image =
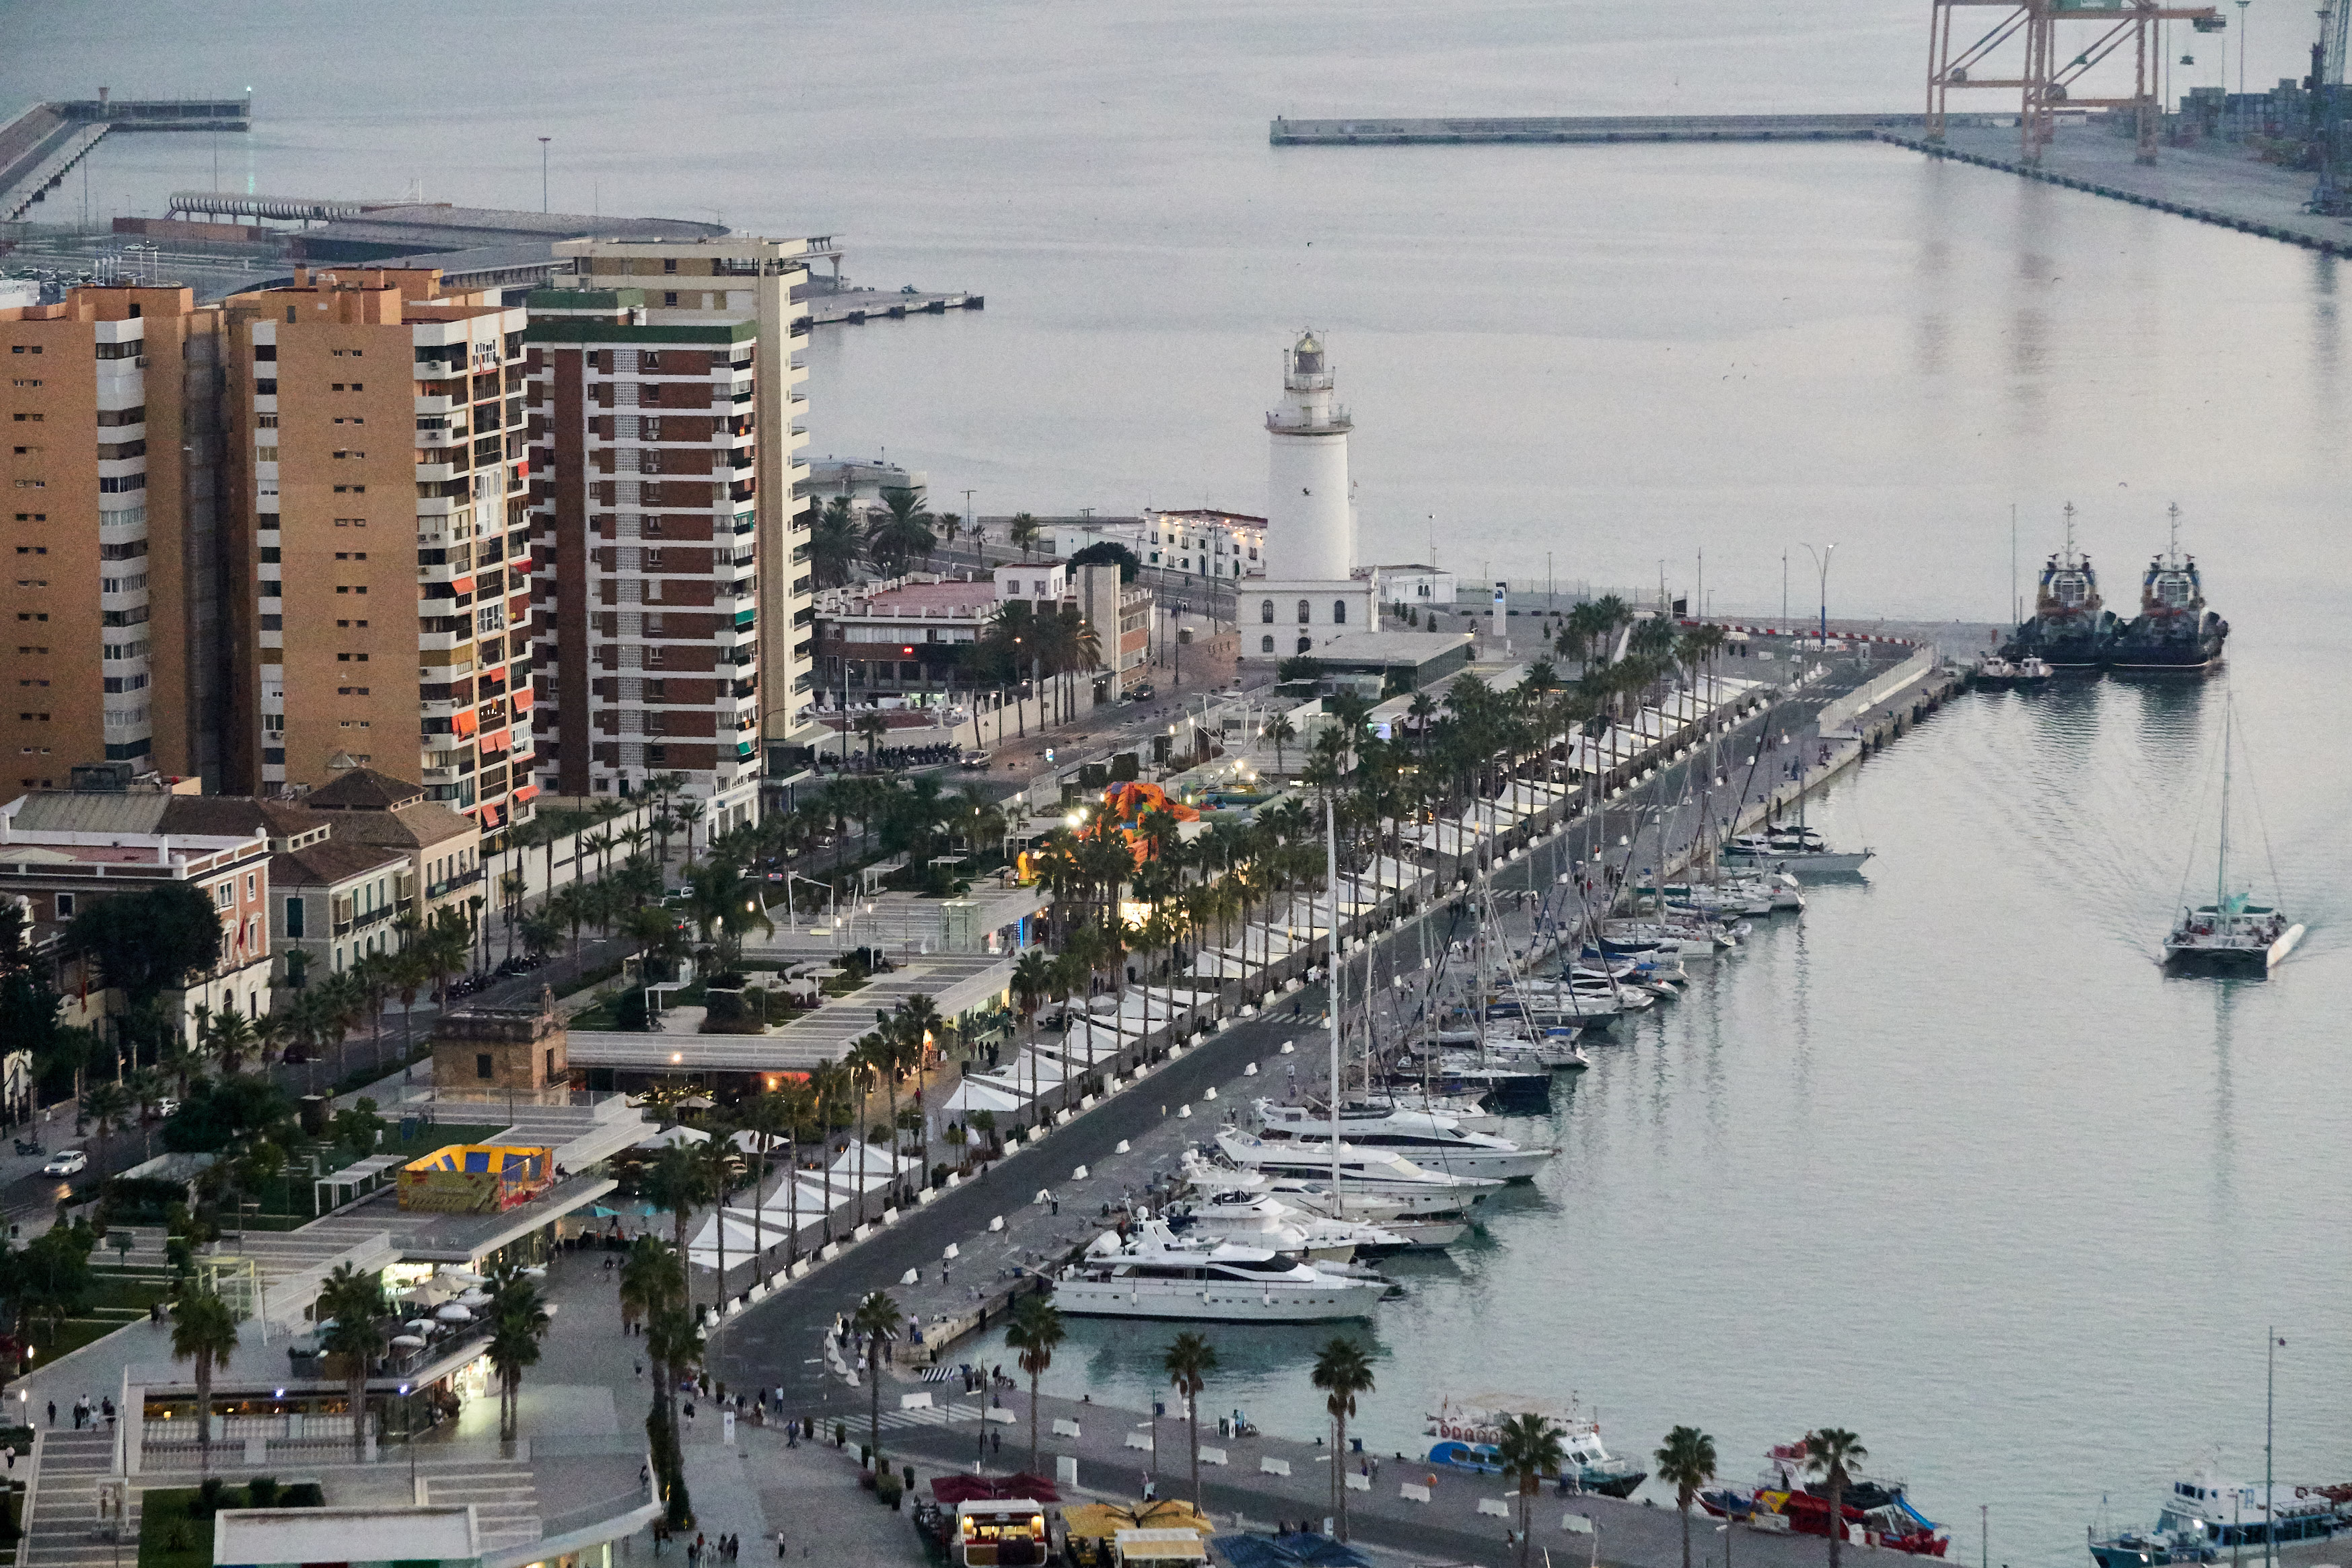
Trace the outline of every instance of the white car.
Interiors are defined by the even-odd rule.
[[[68,1176],[81,1173],[88,1167],[89,1161],[86,1152],[79,1150],[66,1150],[53,1156],[41,1169],[44,1176]]]

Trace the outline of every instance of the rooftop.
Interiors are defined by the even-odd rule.
[[[478,1559],[483,1554],[471,1507],[446,1507],[390,1506],[301,1509],[224,1510],[215,1515],[214,1563],[250,1565],[341,1563],[354,1560],[369,1540],[383,1542],[379,1556],[391,1557],[394,1544],[401,1561],[457,1562]]]
[[[408,857],[394,848],[362,842],[330,839],[272,856],[269,869],[272,889],[294,887],[333,887],[377,872],[404,868]]]
[[[328,784],[313,789],[303,797],[303,804],[314,810],[388,810],[424,801],[423,787],[367,767],[353,767]]]
[[[865,616],[882,617],[940,617],[981,613],[992,608],[999,600],[993,578],[975,582],[955,581],[912,583],[866,594],[855,588],[831,590],[819,603],[819,613],[833,617]]]

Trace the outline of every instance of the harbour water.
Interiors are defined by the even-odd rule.
[[[987,311],[819,333],[809,352],[814,452],[888,453],[989,512],[1263,502],[1262,414],[1284,332],[1309,321],[1330,333],[1350,405],[1367,553],[1511,577],[1694,587],[1699,550],[1716,608],[1772,611],[1811,603],[1804,542],[1836,542],[1832,613],[1996,618],[2010,601],[2010,505],[2021,506],[2026,587],[2068,499],[2120,611],[2175,500],[2232,635],[2230,661],[2286,900],[2314,933],[2268,986],[2165,981],[2149,960],[2179,884],[2220,689],[2091,683],[1959,702],[1830,792],[1832,831],[1878,848],[1870,882],[1823,889],[1806,916],[1635,1025],[1558,1104],[1561,1159],[1451,1264],[1411,1266],[1412,1298],[1383,1311],[1364,1427],[1387,1452],[1412,1443],[1427,1393],[1518,1385],[1596,1405],[1616,1447],[1642,1454],[1677,1421],[1715,1432],[1730,1474],[1809,1425],[1848,1426],[1972,1549],[1974,1506],[1990,1505],[1994,1562],[2080,1565],[2080,1531],[2107,1494],[2120,1521],[2147,1521],[2155,1489],[2220,1444],[2237,1472],[2259,1470],[2264,1326],[2281,1331],[2280,1473],[2352,1479],[2352,1436],[2328,1416],[2352,1364],[2339,1208],[2352,1183],[2341,1031],[2344,732],[2352,354],[2334,260],[1885,147],[1271,149],[1272,114],[1869,110],[1912,101],[1926,16],[1912,5],[1533,9],[1505,4],[1115,8],[921,1],[892,7],[709,5],[669,38],[494,4],[424,48],[414,28],[369,23],[318,38],[316,73],[257,81],[259,131],[220,148],[223,184],[300,195],[398,195],[528,207],[539,199],[538,135],[551,135],[551,205],[845,236],[861,281],[984,291]],[[287,33],[280,7],[224,0],[202,22],[164,5],[1,9],[0,98],[232,90]],[[1301,1434],[1321,1421],[1304,1375],[1316,1334],[1226,1332],[1212,1403]],[[158,212],[167,191],[213,183],[205,138],[117,137],[92,161],[93,206]],[[1164,1330],[1079,1327],[1052,1381],[1125,1402],[1148,1399]],[[2255,40],[2253,80],[2302,68],[2284,21]]]

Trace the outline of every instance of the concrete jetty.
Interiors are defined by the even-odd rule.
[[[96,100],[44,101],[27,106],[0,128],[0,222],[18,221],[110,132],[207,131],[245,132],[251,128],[250,97],[216,100],[115,100],[103,89]]]
[[[1427,118],[1275,119],[1268,136],[1274,145],[1388,145],[1496,143],[1591,143],[1869,140],[1884,132],[1924,132],[1925,118],[1918,113],[1823,113],[1800,114]],[[1993,123],[1996,116],[1954,116],[1950,122]]]

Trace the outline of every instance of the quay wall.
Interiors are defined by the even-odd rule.
[[[1275,119],[1268,135],[1273,145],[1393,145],[1497,143],[1586,143],[1871,139],[1882,132],[1924,132],[1926,120],[1918,113],[1428,118]],[[1953,123],[1992,125],[1995,116],[1949,116]]]

